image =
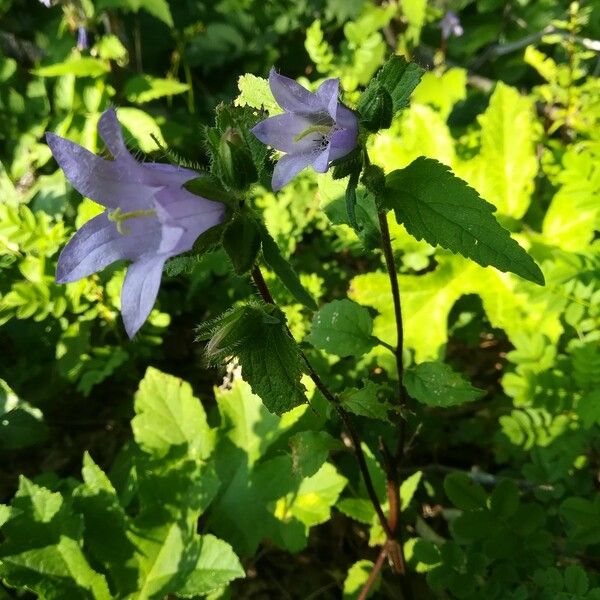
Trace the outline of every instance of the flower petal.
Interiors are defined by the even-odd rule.
[[[322,104],[322,108],[327,111],[335,121],[337,118],[337,109],[339,105],[338,95],[339,93],[339,78],[332,78],[324,81],[319,87],[316,92],[316,95]]]
[[[340,129],[333,133],[330,139],[329,148],[328,146],[329,153],[328,160],[332,161],[341,158],[350,152],[356,146],[357,136],[356,130],[346,129]]]
[[[358,132],[358,120],[356,114],[345,106],[343,104],[339,103],[337,110],[336,124],[338,128],[346,129],[354,132],[355,137]]]
[[[251,132],[262,142],[284,152],[301,152],[314,144],[314,135],[307,135],[297,140],[295,138],[314,125],[311,121],[302,115],[291,113],[286,113],[274,116],[262,121],[252,128]]]
[[[121,126],[117,119],[114,108],[108,108],[101,116],[98,123],[98,132],[115,160],[116,161],[121,160],[125,161],[136,162],[128,150],[124,142]]]
[[[294,80],[278,74],[275,69],[271,69],[269,76],[269,84],[274,97],[279,105],[285,110],[290,112],[309,113],[320,109],[320,102],[316,95],[310,92]]]
[[[324,150],[319,153],[313,161],[312,165],[315,171],[319,173],[325,173],[328,169],[330,157],[330,146],[327,146]]]
[[[129,337],[133,338],[148,317],[155,303],[159,288],[165,260],[165,256],[152,256],[135,262],[129,266],[124,281],[121,293],[121,309],[124,326]]]
[[[277,163],[274,170],[272,181],[272,187],[273,191],[278,191],[306,167],[312,163],[314,159],[314,152],[309,153],[295,154],[288,154],[282,157]]]
[[[102,159],[76,143],[51,133],[46,133],[46,139],[55,159],[69,181],[78,192],[109,208],[115,208],[120,207],[125,210],[133,210],[150,203],[152,197],[158,188],[143,184],[131,179],[131,170],[124,165],[122,161],[110,161]]]
[[[138,231],[124,235],[119,232],[114,222],[108,220],[108,214],[104,212],[87,222],[76,233],[62,251],[59,257],[57,266],[56,279],[58,283],[66,283],[76,281],[103,269],[110,264],[121,259],[133,260],[148,252],[154,252],[160,241],[161,226],[156,218],[145,218],[145,223],[134,223],[143,219],[131,219],[131,225],[125,222],[124,226]]]
[[[173,186],[180,188],[187,182],[199,176],[196,171],[176,165],[161,163],[153,163],[143,163],[139,164],[140,168],[144,171],[143,178],[144,182],[149,185],[164,186]]]

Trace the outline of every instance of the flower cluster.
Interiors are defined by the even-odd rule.
[[[98,271],[121,258],[130,261],[121,294],[123,320],[128,336],[133,337],[147,318],[156,300],[164,264],[167,259],[190,250],[200,235],[223,221],[226,212],[223,204],[188,192],[182,185],[199,175],[194,171],[168,164],[138,162],[127,150],[114,109],[109,109],[99,119],[98,130],[113,158],[107,161],[70,141],[51,133],[45,137],[54,157],[75,189],[104,206],[106,210],[85,224],[68,243],[59,257],[56,278],[59,283],[73,282]],[[313,94],[293,80],[278,74],[273,69],[268,80],[274,97],[285,112],[258,123],[251,132],[264,143],[286,154],[275,165],[272,182],[273,191],[278,191],[308,165],[318,172],[325,172],[332,162],[348,154],[357,145],[358,121],[356,115],[339,101],[339,79],[327,79]],[[87,40],[80,38],[80,45],[86,44]]]

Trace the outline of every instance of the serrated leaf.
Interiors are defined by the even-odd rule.
[[[432,245],[439,245],[473,260],[484,267],[490,265],[502,271],[509,271],[540,285],[544,285],[544,277],[538,266],[527,253],[493,217],[494,207],[480,198],[476,191],[451,172],[449,168],[434,160],[420,157],[404,169],[394,171],[386,177],[386,189],[383,200],[386,207],[394,210],[398,222],[404,224],[408,232],[419,240],[424,239]]]
[[[361,96],[358,106],[358,110],[369,104],[377,94],[381,85],[390,95],[392,99],[394,113],[408,106],[410,96],[418,84],[424,72],[422,68],[414,63],[408,63],[404,58],[394,55],[386,62],[371,81]]]
[[[3,527],[4,540],[0,547],[0,576],[9,586],[33,591],[42,597],[57,598],[72,598],[76,600],[110,600],[111,596],[105,577],[93,570],[83,553],[82,522],[80,515],[75,515],[59,493],[54,493],[21,477],[18,491],[12,503],[12,509],[18,511]]]
[[[261,225],[261,230],[262,250],[264,259],[267,264],[275,273],[297,301],[312,310],[316,310],[317,306],[314,300],[301,283],[298,276],[289,263],[282,255],[279,248],[265,227]]]
[[[105,74],[110,71],[110,66],[108,62],[96,58],[79,56],[74,56],[63,62],[38,68],[32,72],[39,77],[57,77],[65,75],[73,75],[77,77],[98,77]]]
[[[268,80],[248,73],[249,74],[241,75],[238,79],[238,88],[240,92],[234,103],[237,106],[248,106],[257,109],[265,109],[271,116],[283,112],[274,98],[270,88]]]
[[[520,95],[517,89],[498,82],[492,95],[487,109],[478,119],[481,125],[481,150],[478,156],[464,165],[464,176],[478,192],[495,206],[500,214],[519,219],[525,214],[529,205],[535,177],[538,169],[538,162],[535,152],[534,140],[536,136],[534,129],[535,118],[531,99]]]
[[[140,104],[152,101],[167,96],[171,96],[183,93],[189,90],[189,85],[173,79],[166,79],[153,77],[149,75],[136,75],[128,80],[124,87],[123,92],[129,102]]]
[[[347,299],[332,301],[321,308],[314,316],[310,334],[307,339],[315,347],[339,356],[359,356],[366,353],[377,343],[372,336],[373,321],[367,309]]]
[[[326,432],[322,431],[306,431],[295,434],[290,438],[289,443],[292,454],[292,462],[295,475],[300,478],[311,477],[319,470],[326,461],[329,455],[330,450],[340,448],[341,443]]]
[[[167,455],[171,449],[182,445],[187,447],[189,454],[204,458],[208,457],[212,451],[214,443],[213,436],[207,422],[205,412],[199,400],[193,396],[192,388],[188,383],[150,367],[142,380],[136,393],[134,407],[137,414],[131,422],[135,440],[145,452],[158,457]]]
[[[195,549],[198,555],[197,561],[193,569],[187,576],[185,584],[177,593],[184,597],[194,597],[207,594],[229,583],[233,580],[244,577],[245,572],[238,558],[233,551],[230,545],[212,535],[203,535],[199,541]]]
[[[153,532],[152,536],[136,535],[135,539],[138,550],[138,558],[141,574],[138,590],[135,597],[139,600],[157,600],[172,593],[186,597],[206,594],[234,579],[244,576],[244,572],[236,555],[228,544],[211,535],[201,536],[183,529],[178,524],[174,523]]]
[[[347,388],[340,396],[340,400],[344,408],[348,411],[357,415],[389,422],[388,414],[393,408],[382,393],[382,387],[372,382],[367,381],[363,388]]]
[[[473,482],[466,474],[457,472],[448,475],[444,481],[444,489],[451,502],[458,508],[467,511],[483,508],[486,506],[487,496],[484,489],[479,485]]]
[[[434,361],[421,363],[405,371],[403,381],[410,396],[426,405],[440,407],[450,407],[473,401],[481,397],[485,392],[474,387],[459,374],[452,370],[450,366],[444,363]]]
[[[303,373],[303,365],[297,345],[288,332],[283,322],[276,323],[264,323],[262,328],[261,335],[242,342],[236,353],[241,366],[244,379],[249,383],[254,393],[259,396],[269,411],[279,415],[306,402],[306,390],[300,380]]]

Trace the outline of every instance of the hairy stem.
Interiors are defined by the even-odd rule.
[[[360,470],[371,502],[378,516],[380,523],[386,534],[388,540],[393,540],[393,532],[389,525],[377,496],[362,447],[360,437],[349,415],[341,405],[338,398],[330,391],[310,363],[304,352],[300,350],[301,356],[306,366],[309,375],[322,395],[334,406],[352,441]],[[252,278],[261,296],[266,303],[275,304],[274,300],[270,292],[259,267],[255,266],[251,272]]]

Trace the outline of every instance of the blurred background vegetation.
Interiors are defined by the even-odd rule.
[[[21,474],[67,494],[79,477],[83,451],[88,451],[119,488],[131,448],[132,397],[149,365],[189,382],[207,410],[209,424],[223,427],[223,406],[216,404],[212,386],[221,384],[224,373],[203,368],[202,346],[194,341],[194,327],[255,292],[247,280],[235,276],[222,252],[212,252],[196,262],[168,266],[155,310],[133,342],[126,339],[118,313],[123,264],[66,287],[53,282],[58,253],[77,227],[99,212],[99,206],[73,191],[52,159],[42,135],[49,130],[102,153],[95,126],[102,111],[115,104],[130,147],[155,160],[170,160],[156,143],[191,162],[207,165],[200,134],[220,101],[253,104],[247,73],[265,78],[272,66],[310,86],[328,77],[340,77],[350,105],[390,52],[400,53],[429,69],[408,110],[370,143],[373,160],[389,172],[424,154],[448,164],[497,207],[500,220],[542,265],[547,282],[545,289],[476,265],[412,239],[392,222],[407,324],[407,362],[443,358],[485,392],[483,399],[459,408],[424,410],[414,417],[423,423],[406,467],[407,476],[419,473],[404,514],[410,534],[411,573],[418,598],[600,598],[600,503],[598,499],[600,399],[600,3],[547,0],[377,1],[371,0],[59,0],[46,4],[32,0],[0,0],[0,502],[10,502]],[[305,524],[311,535],[301,544],[259,532],[268,530],[257,520],[250,544],[227,530],[223,494],[210,530],[230,543],[243,560],[248,577],[221,594],[237,598],[321,598],[356,597],[371,560],[381,534],[355,501],[365,496],[347,452],[333,445],[330,449],[339,489],[329,497],[321,490],[324,516]],[[345,295],[374,310],[377,336],[390,339],[391,307],[382,290],[382,258],[343,223],[337,182],[304,174],[277,196],[257,186],[254,199],[276,240],[314,296],[325,302]],[[368,374],[394,369],[382,348],[356,360],[310,351],[332,388],[340,389]],[[310,332],[309,314],[273,279],[269,280],[299,342]],[[440,23],[450,10],[458,16],[463,34],[444,37]],[[385,425],[364,419],[364,435],[374,452]],[[399,598],[394,577],[385,575],[377,593],[384,598]],[[337,437],[340,427],[325,416],[317,425]],[[240,383],[232,388],[247,403],[249,392]]]

